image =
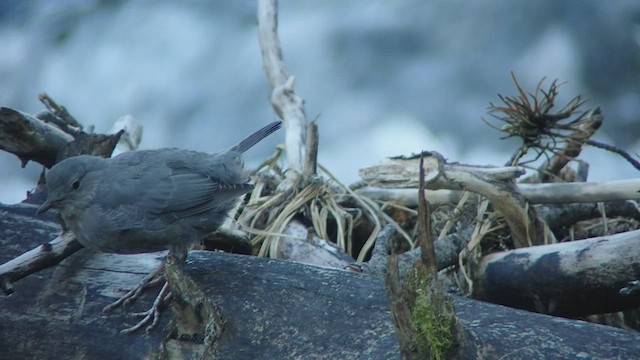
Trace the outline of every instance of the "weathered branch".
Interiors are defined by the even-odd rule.
[[[624,200],[640,199],[640,179],[627,179],[596,183],[594,182],[586,183],[582,182],[562,183],[528,184],[515,184],[517,190],[530,204],[554,204],[587,203]],[[377,183],[375,187],[365,187],[355,191],[359,194],[380,201],[398,201],[408,206],[416,207],[418,203],[416,189],[401,188],[412,181],[403,179],[402,184],[395,189],[393,184]],[[462,196],[462,190],[454,190],[440,189],[438,190],[425,190],[425,196],[432,204],[439,204],[456,203]]]
[[[44,104],[49,111],[55,118],[60,120],[55,124],[65,131],[71,133],[77,132],[82,130],[83,126],[70,114],[64,106],[60,105],[52,99],[49,95],[45,93],[38,94],[38,99]]]
[[[304,168],[305,152],[306,116],[304,109],[304,101],[294,92],[294,76],[289,75],[284,65],[281,48],[277,32],[278,23],[277,12],[277,0],[258,0],[258,10],[257,14],[259,30],[259,41],[265,70],[272,89],[271,102],[275,111],[283,120],[285,131],[285,141],[288,170],[293,170],[301,175]],[[290,172],[291,176],[296,176]]]
[[[528,206],[526,200],[518,192],[515,186],[514,179],[525,171],[518,167],[506,167],[502,168],[482,167],[445,163],[441,155],[432,152],[425,159],[425,188],[436,189],[465,190],[480,194],[490,200],[492,204],[504,217],[511,230],[515,246],[522,247],[533,244],[541,244],[547,234],[544,225],[540,223],[533,207]],[[419,167],[416,159],[395,159],[386,164],[367,168],[361,169],[360,174],[364,181],[374,186],[382,184],[396,184],[400,183],[406,186],[416,185],[417,174]]]
[[[358,195],[379,201],[392,201],[397,202],[409,207],[418,207],[418,196],[417,189],[408,188],[378,187],[367,186],[354,190]],[[442,189],[438,190],[424,190],[425,197],[431,204],[436,205],[454,204],[459,202],[464,192],[457,190],[451,190]]]
[[[629,179],[627,180],[620,180],[597,183],[558,183],[536,184],[518,184],[518,188],[529,202],[538,204],[581,203],[624,200],[640,199],[640,179]]]
[[[0,265],[0,287],[6,295],[13,293],[13,283],[29,275],[57,264],[61,261],[82,248],[82,246],[76,240],[74,235],[69,232],[65,232],[54,239],[7,262]]]
[[[0,110],[0,149],[16,155],[21,161],[23,167],[30,161],[34,161],[39,163],[46,167],[51,167],[56,163],[58,152],[68,143],[74,140],[73,136],[59,129],[59,128],[30,115],[13,109],[1,107]]]
[[[68,157],[84,154],[107,157],[111,156],[114,148],[126,130],[120,130],[111,135],[89,134],[84,132],[79,128],[70,125],[52,113],[45,111],[33,116],[8,108],[0,108],[0,149],[14,154],[21,159],[23,167],[31,159],[49,168],[59,161]],[[56,104],[54,108],[70,117],[64,108]],[[71,118],[66,120],[76,123],[75,119]],[[46,97],[47,101],[53,101]]]

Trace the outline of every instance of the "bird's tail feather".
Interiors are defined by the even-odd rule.
[[[280,128],[282,124],[281,121],[275,121],[255,132],[243,140],[238,144],[231,148],[232,151],[237,151],[242,153],[249,149],[262,140]]]

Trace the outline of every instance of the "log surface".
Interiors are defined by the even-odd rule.
[[[399,359],[399,349],[382,281],[379,277],[285,261],[213,252],[198,251],[190,253],[186,270],[193,280],[221,309],[226,322],[217,346],[221,358],[252,358]],[[160,262],[164,254],[122,255],[99,254],[83,249],[58,265],[31,275],[15,283],[15,294],[0,297],[0,358],[23,359],[137,359],[164,356],[168,358],[200,358],[202,342],[198,339],[165,339],[170,333],[168,323],[173,313],[165,309],[160,326],[148,334],[137,332],[130,336],[120,335],[119,331],[136,320],[118,310],[104,315],[102,308],[131,287]],[[630,359],[640,353],[640,334],[615,328],[532,313],[455,296],[454,303],[463,340],[451,353],[453,359],[499,358],[520,359],[543,358]],[[18,205],[0,207],[0,246],[6,250],[0,253],[0,261],[4,262],[56,236],[60,230],[52,222],[32,218],[34,206]],[[157,289],[146,293],[132,305],[131,311],[145,311],[156,294]]]

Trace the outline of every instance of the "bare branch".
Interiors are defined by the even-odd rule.
[[[305,156],[306,115],[304,109],[304,101],[294,92],[294,76],[289,75],[285,68],[277,32],[278,21],[277,16],[277,0],[258,0],[258,11],[259,41],[265,70],[272,89],[271,102],[275,112],[284,120],[286,153],[288,168],[300,174],[303,172]],[[290,171],[290,177],[296,176]]]
[[[65,232],[53,240],[23,254],[1,265],[0,266],[0,285],[5,294],[9,294],[13,292],[12,287],[12,283],[41,270],[55,265],[69,256],[83,248],[76,240],[74,235],[69,232]]]

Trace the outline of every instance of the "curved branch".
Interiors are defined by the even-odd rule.
[[[289,75],[284,65],[281,48],[277,32],[278,21],[277,16],[277,0],[258,0],[258,10],[257,14],[259,30],[259,41],[265,70],[272,89],[271,102],[275,111],[283,120],[285,131],[285,140],[287,163],[289,169],[301,174],[304,168],[305,152],[306,117],[304,109],[304,101],[294,92],[294,76]],[[293,172],[289,172],[292,177],[296,176]]]

